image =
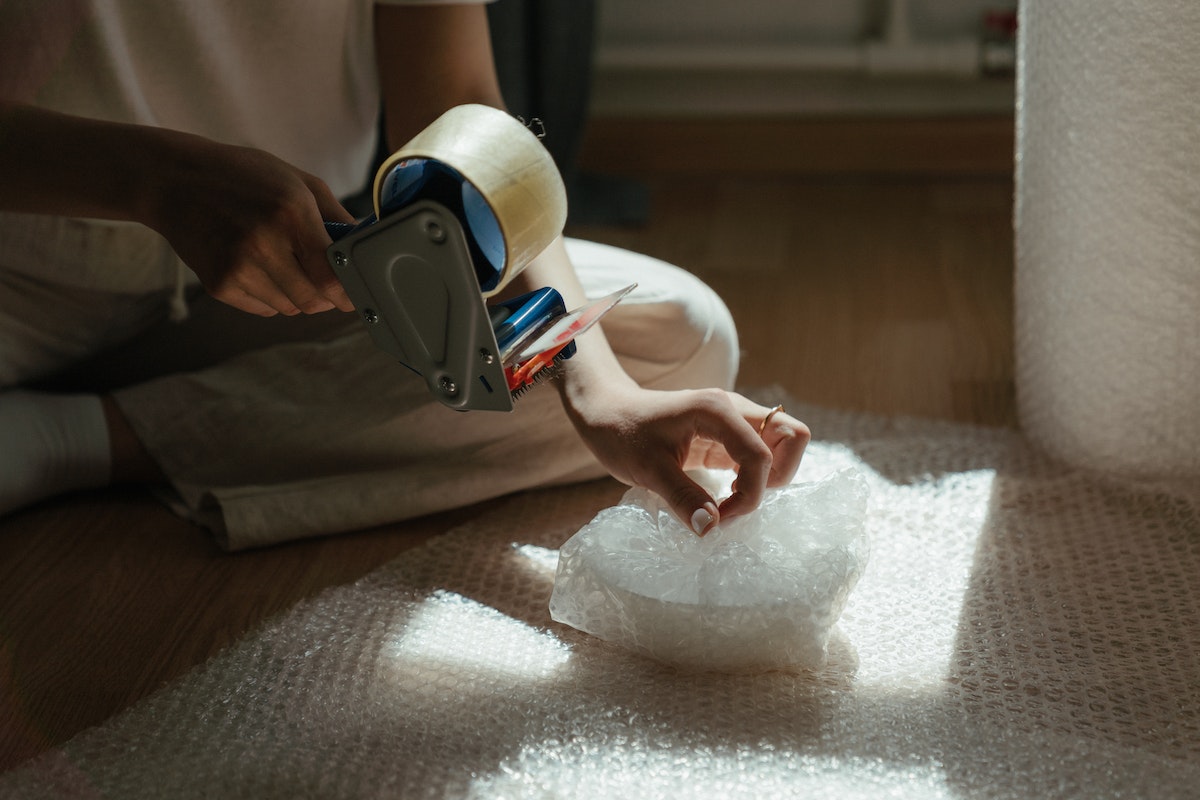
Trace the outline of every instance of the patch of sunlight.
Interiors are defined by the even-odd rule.
[[[718,753],[710,749],[666,748],[648,746],[644,740],[626,736],[599,748],[592,742],[543,742],[525,748],[513,758],[505,761],[493,774],[477,776],[466,796],[470,798],[575,798],[672,798],[711,797],[723,800],[758,800],[765,797],[803,797],[813,800],[875,800],[882,797],[921,800],[936,800],[959,796],[947,783],[944,768],[935,762],[898,764],[879,759],[771,750],[744,746]]]
[[[533,679],[546,677],[557,671],[570,657],[570,649],[553,635],[512,617],[494,608],[454,592],[438,590],[421,601],[389,645],[390,655],[398,661],[518,679]]]

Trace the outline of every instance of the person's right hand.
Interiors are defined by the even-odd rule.
[[[148,223],[164,236],[213,297],[243,311],[263,316],[324,312],[333,308],[350,311],[352,304],[327,261],[325,252],[331,242],[322,221],[354,222],[353,218],[340,204],[323,181],[263,151],[220,144],[191,136],[175,140],[169,167],[161,172],[146,215]]]
[[[812,434],[805,424],[782,411],[774,411],[735,393],[716,389],[657,391],[634,386],[628,379],[613,375],[611,380],[573,393],[570,387],[563,387],[568,414],[586,445],[613,477],[628,485],[646,487],[664,499],[684,524],[702,536],[716,523],[752,512],[759,505],[765,490],[791,483]],[[732,494],[720,504],[685,471],[699,467],[737,470]]]

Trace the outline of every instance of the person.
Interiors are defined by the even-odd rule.
[[[535,389],[509,414],[452,412],[430,399],[425,385],[372,345],[326,258],[325,221],[354,221],[340,200],[360,188],[370,168],[381,104],[388,146],[395,150],[449,107],[474,102],[502,108],[483,5],[359,0],[308,2],[16,0],[0,7],[0,515],[69,490],[130,481],[159,485],[172,505],[232,549],[371,526],[519,491],[604,475],[656,491],[697,533],[755,508],[765,489],[792,479],[810,434],[801,421],[732,392],[738,357],[736,333],[727,309],[709,288],[681,269],[616,248],[559,237],[512,282],[512,292],[553,285],[572,307],[635,280],[639,289],[583,337],[553,389]],[[685,472],[700,465],[738,470],[734,492],[719,504]]]

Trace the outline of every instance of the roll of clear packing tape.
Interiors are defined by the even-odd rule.
[[[1016,382],[1021,425],[1032,441],[1068,464],[1136,477],[1200,479],[1200,4],[1192,0],[1062,0],[1029,2],[1020,5],[1015,216],[1016,240]]]
[[[484,297],[496,294],[559,235],[565,226],[567,203],[565,189],[559,172],[548,150],[526,126],[500,109],[472,104],[452,107],[391,156],[377,170],[373,188],[375,214],[377,219],[419,198],[435,199],[450,208],[462,220]]]

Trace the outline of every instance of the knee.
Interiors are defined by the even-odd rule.
[[[592,243],[576,243],[572,255],[590,296],[597,296],[634,281],[639,285],[603,322],[606,335],[627,372],[644,387],[666,389],[716,387],[731,389],[736,379],[739,360],[738,338],[734,321],[726,305],[714,291],[694,275],[659,260]]]
[[[734,387],[739,366],[740,355],[737,331],[732,316],[724,302],[708,285],[689,273],[678,270],[672,280],[674,295],[662,301],[659,307],[662,318],[660,330],[649,338],[649,343],[657,343],[663,353],[662,372],[649,378],[645,384],[648,388],[673,389],[716,387],[729,390]]]

